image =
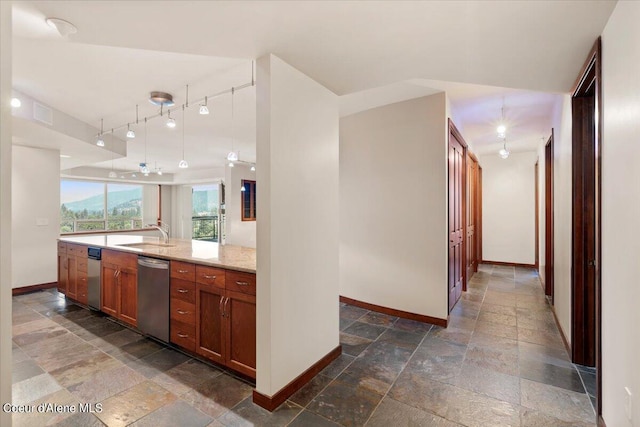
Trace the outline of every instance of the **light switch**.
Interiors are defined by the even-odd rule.
[[[48,218],[36,218],[36,226],[47,226],[49,223]]]

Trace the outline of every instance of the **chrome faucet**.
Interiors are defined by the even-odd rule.
[[[145,226],[148,228],[153,228],[159,231],[161,234],[163,238],[165,244],[169,244],[169,234],[168,225],[160,221],[159,221],[161,225],[153,224],[149,224]]]

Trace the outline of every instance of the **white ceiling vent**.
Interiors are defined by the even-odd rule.
[[[38,121],[46,124],[52,126],[53,124],[53,113],[52,109],[36,102],[34,102],[33,114],[33,118]]]

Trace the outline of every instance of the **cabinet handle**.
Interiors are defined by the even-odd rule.
[[[206,279],[212,280],[216,279],[217,276],[215,275],[204,275],[202,276]]]
[[[190,272],[187,270],[183,270],[179,269],[178,272],[179,273],[184,274]]]
[[[227,297],[225,301],[224,307],[224,311],[226,315],[226,317],[229,317],[229,313],[227,311],[227,306],[229,301],[229,297]]]
[[[224,317],[223,305],[224,297],[221,296],[220,299],[219,306],[219,310],[221,314],[222,317]]]
[[[240,281],[236,281],[236,284],[240,286],[248,286],[249,284],[248,282]]]
[[[182,338],[186,338],[190,335],[187,334],[184,334],[184,333],[179,332],[177,333],[178,337]]]
[[[182,310],[178,309],[177,308],[177,313],[182,315],[189,314],[189,312],[187,311]]]
[[[179,291],[177,292],[182,293],[188,293],[189,291],[185,289],[181,289],[183,288],[177,290]]]

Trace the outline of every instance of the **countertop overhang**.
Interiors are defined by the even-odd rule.
[[[171,246],[145,247],[134,247],[121,245],[139,244],[164,245],[163,241],[158,237],[131,235],[103,234],[85,236],[60,236],[59,241],[109,249],[162,259],[182,261],[239,271],[251,273],[256,273],[256,250],[252,248],[230,245],[224,245],[214,242],[171,238],[167,244]]]

